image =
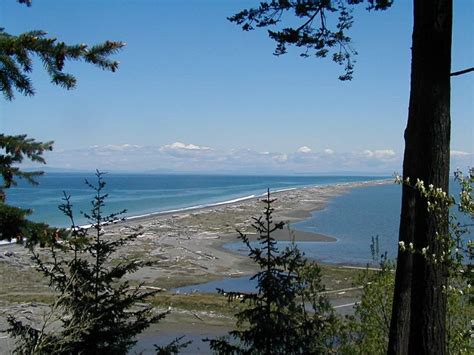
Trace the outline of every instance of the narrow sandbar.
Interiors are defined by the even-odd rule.
[[[140,233],[137,238],[114,255],[114,259],[133,258],[150,261],[155,264],[140,270],[130,277],[133,281],[144,282],[152,287],[169,288],[204,282],[221,278],[239,276],[253,273],[255,268],[247,257],[223,248],[224,244],[238,241],[236,229],[247,234],[252,238],[257,237],[248,233],[255,233],[252,227],[253,218],[261,216],[265,206],[260,197],[216,206],[165,214],[157,214],[128,220],[105,227],[108,237],[113,238],[133,233]],[[317,233],[296,230],[290,226],[294,223],[310,217],[312,212],[323,209],[333,197],[348,192],[351,188],[391,183],[389,179],[380,181],[360,182],[301,188],[272,193],[272,198],[276,199],[272,206],[274,210],[274,221],[286,221],[292,232],[285,228],[276,232],[273,236],[277,240],[318,241],[331,242],[337,239]],[[26,268],[31,264],[27,249],[20,247],[8,246],[14,253],[14,257],[3,258],[2,262],[11,263],[17,267]]]
[[[238,276],[253,273],[255,266],[248,262],[248,258],[224,248],[224,244],[238,241],[236,230],[246,233],[256,233],[251,226],[254,218],[262,215],[264,207],[260,197],[222,205],[161,215],[155,215],[126,221],[107,228],[111,235],[141,230],[141,235],[124,253],[156,261],[158,266],[138,272],[136,277],[142,281],[149,280],[164,287],[173,287],[202,282],[232,276]],[[317,241],[331,242],[337,240],[333,237],[305,231],[293,230],[292,224],[310,217],[312,212],[323,209],[333,197],[346,193],[352,188],[391,183],[390,179],[366,182],[359,182],[294,189],[273,193],[274,221],[286,221],[292,230],[291,234],[286,228],[274,234],[275,240]]]

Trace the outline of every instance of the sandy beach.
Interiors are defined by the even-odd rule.
[[[133,233],[139,233],[138,237],[119,251],[115,258],[137,258],[155,262],[153,266],[144,268],[131,276],[131,280],[142,281],[153,287],[168,288],[204,282],[225,277],[234,277],[252,273],[254,269],[245,256],[237,254],[223,248],[224,244],[237,241],[237,229],[255,239],[254,231],[251,226],[252,218],[262,215],[264,205],[259,197],[222,205],[173,213],[152,215],[128,220],[105,227],[109,239]],[[291,224],[310,217],[312,212],[321,210],[332,197],[345,193],[352,188],[391,183],[390,179],[379,181],[362,182],[293,189],[274,193],[270,196],[276,199],[273,205],[274,211],[274,221],[285,221],[288,227],[275,233],[274,237],[279,240],[314,241],[336,241],[333,237],[315,233],[293,230]],[[17,268],[18,272],[31,266],[27,250],[19,245],[0,246],[0,264]],[[0,293],[0,305],[3,300]]]
[[[172,214],[158,215],[125,221],[107,228],[111,236],[139,231],[141,235],[132,243],[121,251],[121,257],[145,257],[156,262],[155,266],[140,271],[132,277],[165,288],[208,281],[224,277],[233,277],[251,273],[255,270],[246,257],[234,253],[222,247],[226,243],[237,241],[237,230],[248,234],[252,238],[253,230],[251,226],[252,218],[262,215],[264,205],[259,197],[235,203]],[[274,221],[285,221],[289,229],[283,229],[273,235],[278,240],[317,241],[335,241],[334,237],[291,229],[292,223],[311,217],[311,212],[323,209],[332,197],[345,193],[351,188],[390,183],[390,179],[382,181],[361,182],[317,187],[301,188],[274,193],[271,197],[276,199],[274,205]]]
[[[217,206],[166,214],[159,214],[128,220],[105,227],[107,238],[114,238],[132,233],[140,233],[136,239],[122,248],[114,257],[112,261],[134,258],[153,262],[153,266],[143,268],[129,277],[132,283],[144,282],[147,287],[168,290],[176,287],[202,283],[227,277],[237,277],[255,273],[255,267],[245,255],[240,255],[223,248],[224,244],[237,241],[237,230],[248,234],[251,239],[256,237],[251,226],[252,218],[262,215],[264,205],[259,197],[246,200]],[[0,251],[0,325],[5,325],[5,315],[13,312],[35,312],[51,299],[51,290],[44,279],[34,271],[28,250],[19,245],[2,245]],[[290,228],[279,231],[273,235],[278,240],[315,241],[336,241],[333,237],[319,234],[295,230],[291,228],[292,223],[308,218],[312,212],[323,209],[331,198],[347,192],[352,188],[391,183],[390,180],[375,181],[293,189],[272,194],[276,200],[274,204],[274,221],[285,221]],[[348,278],[342,274],[340,285],[350,286]],[[173,322],[173,315],[166,322]]]

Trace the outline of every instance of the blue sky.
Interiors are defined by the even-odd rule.
[[[12,134],[26,133],[38,139],[55,141],[55,151],[47,155],[49,167],[120,170],[256,172],[312,173],[349,171],[390,173],[401,170],[403,135],[408,108],[411,30],[412,20],[410,1],[399,0],[391,10],[383,13],[368,13],[361,7],[356,11],[352,37],[358,53],[354,80],[346,83],[336,80],[342,69],[329,60],[299,57],[296,49],[281,57],[273,57],[274,44],[263,31],[244,32],[225,18],[244,8],[255,5],[257,1],[185,0],[83,1],[36,0],[30,9],[11,1],[2,1],[0,9],[0,22],[7,31],[15,34],[34,29],[42,29],[66,42],[94,44],[108,39],[125,41],[128,45],[115,57],[122,63],[117,73],[106,72],[82,63],[69,63],[65,69],[78,77],[78,87],[71,92],[52,86],[38,62],[32,77],[38,94],[27,98],[19,96],[12,102],[0,102],[0,131]],[[464,168],[473,164],[474,74],[452,79],[452,134],[453,166]],[[456,0],[455,4],[453,46],[453,71],[472,66],[474,62],[474,1]]]

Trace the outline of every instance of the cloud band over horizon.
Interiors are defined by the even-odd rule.
[[[66,150],[59,150],[47,153],[45,157],[49,167],[55,168],[77,170],[92,170],[97,169],[112,171],[183,172],[205,173],[214,172],[245,173],[325,173],[330,172],[338,173],[346,172],[388,174],[401,171],[402,161],[401,154],[389,148],[373,150],[369,149],[347,152],[337,152],[330,148],[326,148],[320,151],[314,151],[305,144],[293,152],[260,152],[248,149],[228,150],[220,150],[188,143],[175,142],[161,146],[145,146],[126,144],[100,146],[96,145],[84,149]],[[474,155],[468,152],[452,150],[451,155],[453,167],[462,169],[473,165]]]

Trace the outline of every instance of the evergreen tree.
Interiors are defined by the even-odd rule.
[[[64,72],[64,66],[67,61],[75,60],[93,64],[105,70],[115,71],[118,67],[119,62],[108,59],[125,45],[121,42],[108,41],[90,47],[84,44],[69,45],[54,38],[47,37],[47,33],[43,31],[32,31],[16,35],[9,34],[0,26],[0,90],[7,101],[13,100],[15,91],[27,96],[34,95],[34,88],[29,76],[33,69],[33,56],[40,59],[53,84],[69,89],[75,88],[76,79],[73,75]],[[53,142],[39,142],[24,135],[12,136],[0,134],[0,170],[3,180],[0,190],[0,240],[16,238],[20,242],[25,239],[32,243],[43,240],[52,233],[45,225],[31,222],[26,219],[32,211],[16,208],[7,204],[5,190],[17,183],[16,178],[24,179],[30,183],[37,184],[35,177],[40,176],[42,172],[23,172],[16,165],[20,163],[26,158],[34,162],[45,163],[42,153],[52,149]],[[32,0],[18,0],[19,3],[31,6]]]
[[[32,57],[34,56],[40,59],[53,84],[69,89],[75,88],[77,80],[73,75],[64,72],[64,66],[67,61],[74,60],[82,61],[93,64],[105,70],[115,71],[118,67],[119,63],[108,58],[110,56],[117,53],[125,44],[121,42],[108,41],[90,47],[85,44],[78,44],[70,45],[53,38],[47,37],[47,32],[39,30],[23,33],[19,35],[13,35],[0,28],[0,88],[6,100],[13,100],[15,90],[26,96],[34,95],[34,88],[28,75],[33,69]],[[31,1],[25,0],[18,1],[31,7]]]
[[[16,238],[21,242],[26,239],[27,243],[34,243],[38,241],[44,242],[50,232],[45,224],[30,222],[26,218],[32,211],[10,206],[6,202],[6,195],[5,190],[12,186],[16,186],[18,182],[18,178],[23,179],[34,185],[37,184],[36,177],[41,175],[41,172],[25,172],[20,170],[16,165],[21,163],[25,157],[32,161],[40,163],[44,163],[43,152],[52,149],[52,142],[43,143],[35,141],[25,135],[9,136],[0,134],[0,148],[3,152],[0,155],[0,172],[4,183],[0,187],[0,240]]]
[[[403,167],[404,178],[418,179],[448,192],[450,148],[450,77],[472,72],[474,67],[451,73],[452,0],[414,0],[414,22],[412,42],[412,58],[409,112],[405,138],[405,149]],[[353,24],[352,7],[365,3],[368,9],[383,10],[391,6],[394,0],[343,0],[339,1],[323,0],[273,0],[261,2],[258,7],[241,11],[228,19],[242,27],[246,31],[261,27],[279,26],[287,13],[292,13],[302,24],[267,32],[277,44],[275,55],[285,54],[287,45],[294,45],[304,49],[303,56],[314,53],[316,57],[325,57],[330,53],[335,62],[345,66],[345,71],[340,80],[350,80],[353,73],[353,58],[356,53],[351,46],[351,38],[346,34]],[[416,353],[446,353],[446,297],[441,288],[447,284],[447,270],[444,264],[433,265],[420,255],[399,251],[390,332],[389,353],[397,354]],[[428,247],[437,254],[443,250],[436,233],[447,235],[448,213],[444,214],[443,221],[436,220],[426,211],[426,201],[418,192],[403,186],[399,240],[407,245],[411,243],[418,249]],[[337,15],[337,19],[328,19],[330,14]]]
[[[285,13],[291,13],[302,22],[299,26],[279,28],[275,30],[269,29],[268,34],[270,38],[276,42],[276,48],[274,54],[278,56],[287,53],[287,46],[295,46],[303,50],[300,55],[304,57],[314,56],[320,58],[330,57],[336,63],[344,67],[344,73],[339,76],[339,80],[346,81],[353,78],[355,59],[357,52],[353,47],[351,37],[347,34],[353,25],[352,7],[366,1],[362,0],[326,1],[318,0],[301,1],[297,0],[272,0],[260,2],[259,7],[243,10],[228,19],[241,26],[244,31],[250,31],[256,28],[275,27],[281,23]],[[367,10],[384,10],[392,6],[393,0],[367,0]],[[332,14],[337,14],[337,19],[328,19]]]
[[[256,293],[227,292],[223,290],[218,291],[227,296],[230,301],[240,300],[243,309],[236,314],[238,329],[231,331],[227,337],[210,340],[211,349],[220,354],[311,354],[327,352],[333,345],[336,317],[328,301],[321,293],[324,289],[321,283],[321,272],[317,264],[308,261],[293,243],[282,251],[279,250],[272,235],[273,231],[284,228],[284,222],[274,223],[272,217],[274,199],[270,199],[270,193],[268,192],[263,216],[254,219],[253,226],[258,234],[259,247],[254,247],[247,236],[239,231],[239,236],[249,250],[249,256],[257,264],[261,271],[252,277],[258,284]]]
[[[110,265],[111,254],[137,237],[138,233],[115,239],[107,238],[103,229],[106,224],[117,222],[124,211],[103,216],[103,209],[107,194],[103,193],[105,183],[102,178],[102,173],[97,172],[97,185],[86,183],[95,193],[90,214],[84,214],[91,225],[89,229],[76,226],[69,196],[65,194],[64,204],[59,207],[71,222],[71,227],[66,231],[58,231],[57,238],[51,241],[49,249],[49,258],[45,258],[33,249],[33,258],[39,271],[49,280],[50,285],[57,293],[55,301],[51,306],[51,312],[44,324],[39,327],[17,320],[12,316],[8,317],[10,335],[17,339],[15,352],[22,354],[126,354],[130,347],[136,343],[135,337],[150,325],[159,321],[166,313],[154,314],[151,306],[142,305],[145,300],[159,291],[144,291],[142,285],[132,286],[126,281],[122,281],[123,277],[149,264],[138,260],[122,260],[116,265]],[[51,329],[51,324],[58,320],[62,323],[60,329]]]

